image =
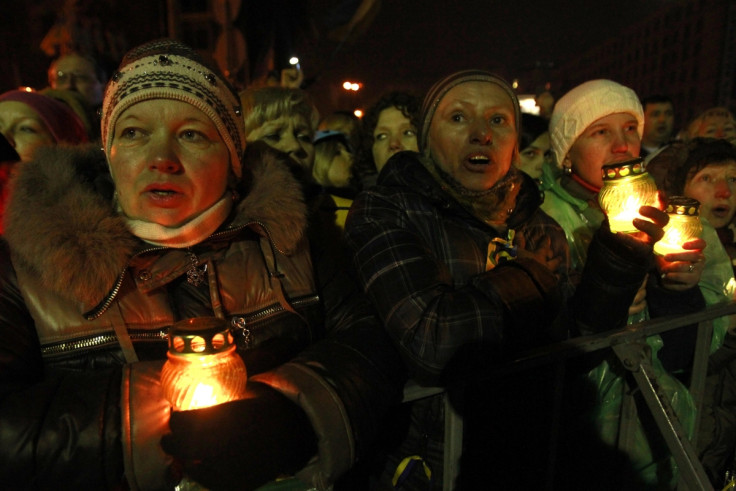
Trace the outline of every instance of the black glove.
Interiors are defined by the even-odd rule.
[[[597,241],[604,246],[616,256],[630,262],[643,266],[647,269],[654,266],[653,246],[652,237],[641,231],[634,234],[629,234],[621,232],[615,233],[611,231],[607,217],[602,223],[595,235],[594,242]],[[653,235],[657,229],[661,232],[661,227],[650,223],[643,226],[650,228]],[[640,223],[646,221],[639,219],[634,219],[640,221]]]
[[[225,403],[208,408],[186,411],[172,412],[169,423],[171,433],[164,436],[161,441],[162,448],[178,460],[187,476],[210,489],[230,489],[247,490],[254,489],[282,475],[292,475],[305,466],[308,461],[317,451],[317,438],[304,411],[279,392],[265,384],[249,382],[247,399]]]

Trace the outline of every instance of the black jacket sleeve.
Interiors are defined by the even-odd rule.
[[[626,325],[628,317],[628,310],[647,273],[653,265],[653,255],[651,246],[620,233],[612,234],[605,220],[602,225],[596,232],[588,250],[587,258],[580,281],[570,302],[570,311],[575,320],[575,325],[580,334],[588,334],[620,328]]]
[[[44,373],[38,340],[33,323],[18,289],[6,242],[0,241],[0,481],[12,488],[23,489],[34,487],[49,489],[62,487],[72,489],[108,489],[119,485],[123,476],[120,436],[119,399],[120,373],[116,370],[79,372],[69,370]]]
[[[318,437],[318,458],[297,475],[319,487],[329,485],[356,462],[369,453],[379,426],[390,407],[401,402],[407,371],[394,345],[357,284],[339,231],[334,228],[334,223],[323,222],[317,214],[312,214],[308,235],[317,289],[323,305],[325,337],[309,346],[290,361],[273,370],[256,376],[254,380],[265,383],[282,392],[306,412]]]

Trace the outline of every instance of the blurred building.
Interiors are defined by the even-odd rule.
[[[561,64],[550,74],[552,87],[560,95],[583,81],[598,78],[610,78],[630,87],[643,97],[654,94],[664,94],[673,98],[676,115],[676,128],[680,128],[701,111],[714,106],[725,106],[734,109],[736,96],[736,0],[681,0],[666,3],[658,12],[635,23],[612,38]],[[611,12],[615,16],[621,12]]]

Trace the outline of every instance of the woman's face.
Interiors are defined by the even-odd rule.
[[[293,160],[306,169],[311,170],[313,166],[315,153],[314,146],[312,142],[314,134],[308,121],[301,114],[291,116],[284,116],[267,122],[253,130],[246,138],[249,142],[260,140],[264,141],[270,146],[288,154]]]
[[[736,144],[736,122],[729,116],[718,114],[714,114],[704,118],[697,131],[697,136],[723,139],[727,140],[733,144]]]
[[[603,184],[601,170],[604,165],[629,160],[639,156],[641,142],[638,130],[638,121],[633,115],[626,113],[614,113],[599,119],[590,124],[577,139],[571,147],[567,155],[569,162],[563,162],[563,165],[572,166],[572,171],[590,185],[600,188]]]
[[[701,203],[700,214],[704,217],[716,228],[720,228],[728,226],[736,213],[736,161],[730,161],[710,164],[701,169],[691,178],[687,182],[683,193],[688,197],[696,199]]]
[[[542,174],[542,166],[546,159],[546,155],[550,149],[550,140],[548,132],[544,132],[527,147],[520,151],[519,165],[518,168],[534,178],[540,178]]]
[[[331,164],[327,173],[327,177],[332,186],[342,188],[349,187],[352,175],[353,156],[342,143],[338,143],[338,152],[333,158]]]
[[[39,115],[27,104],[16,101],[2,101],[0,105],[0,131],[14,148],[20,157],[21,161],[27,161],[31,160],[37,148],[44,145],[55,145],[55,140]]]
[[[517,133],[515,125],[515,112],[512,100],[500,86],[486,82],[466,82],[451,88],[440,101],[430,124],[428,146],[430,154],[441,168],[467,189],[475,191],[483,191],[491,188],[509,171],[517,144]]]
[[[150,100],[135,104],[122,112],[113,129],[113,139],[108,158],[120,205],[127,216],[169,227],[180,226],[195,218],[219,200],[226,192],[230,169],[229,152],[214,124],[203,112],[188,103],[172,100]]]
[[[418,151],[416,129],[408,118],[404,115],[400,109],[393,106],[380,111],[376,126],[373,132],[372,156],[377,170],[379,173],[390,157],[397,152],[405,150]]]

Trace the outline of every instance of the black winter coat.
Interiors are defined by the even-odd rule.
[[[562,309],[568,256],[564,233],[557,223],[539,210],[540,196],[536,186],[530,178],[525,179],[507,225],[526,240],[526,249],[533,250],[545,240],[550,239],[552,254],[561,260],[554,274],[535,260],[521,258],[503,263],[491,270],[486,270],[489,244],[496,239],[506,240],[507,232],[481,222],[445,192],[419,161],[416,154],[404,152],[394,157],[382,173],[376,186],[358,195],[350,211],[346,225],[346,241],[355,254],[354,262],[365,290],[419,380],[434,384],[447,368],[468,360],[467,350],[488,349],[485,359],[490,363],[503,361],[504,354],[520,348],[545,344],[560,336],[551,330],[551,322]]]
[[[347,219],[345,233],[362,284],[403,356],[415,381],[447,387],[452,395],[459,386],[466,393],[452,402],[465,418],[465,440],[461,480],[464,490],[493,485],[501,489],[519,489],[525,482],[532,486],[539,475],[545,475],[553,425],[550,408],[561,390],[550,367],[500,377],[497,369],[522,351],[557,341],[593,326],[600,331],[625,326],[628,308],[651,263],[651,245],[637,250],[618,243],[612,233],[604,231],[595,239],[590,262],[595,265],[584,277],[574,294],[568,275],[568,247],[562,228],[540,209],[541,196],[533,180],[524,174],[521,188],[504,227],[493,227],[478,219],[453,198],[426,169],[417,153],[403,152],[392,157],[380,174],[377,185],[357,195]],[[418,401],[411,418],[423,438],[413,447],[405,442],[400,451],[417,452],[431,460],[432,441],[441,447],[443,435],[441,404]],[[507,229],[514,229],[516,246],[531,253],[549,240],[548,257],[560,258],[554,273],[535,260],[521,257],[487,269],[488,244],[508,237]],[[431,462],[436,479],[441,475],[441,462]]]

